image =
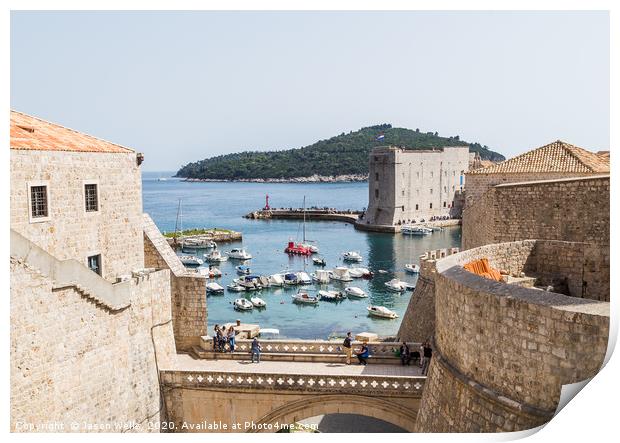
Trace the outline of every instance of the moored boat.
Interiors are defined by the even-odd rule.
[[[219,293],[223,293],[224,291],[224,287],[223,287],[219,284],[215,282],[211,282],[206,284],[206,290],[207,292],[212,294]]]
[[[319,300],[318,297],[312,296],[311,296],[305,291],[300,290],[297,294],[292,294],[293,302],[303,304],[317,304]]]
[[[269,286],[276,287],[280,287],[284,285],[284,279],[282,275],[280,274],[273,274],[268,277],[269,285]]]
[[[236,292],[245,292],[246,290],[246,288],[233,281],[233,282],[226,286],[229,291]]]
[[[345,294],[351,297],[358,298],[367,298],[368,296],[363,290],[357,287],[349,286],[351,287],[346,287],[344,290]]]
[[[199,266],[203,264],[204,262],[203,260],[193,255],[180,255],[179,258],[183,265],[188,266]]]
[[[332,271],[331,275],[331,279],[339,281],[347,282],[352,281],[352,277],[349,273],[349,269],[345,267],[337,267]]]
[[[401,233],[405,235],[425,236],[433,233],[433,229],[422,226],[403,225],[401,228]]]
[[[398,314],[383,306],[368,306],[367,308],[369,315],[376,317],[392,319],[398,318]]]
[[[243,265],[239,265],[235,267],[237,274],[242,275],[248,275],[251,273],[251,269],[247,266]]]
[[[318,258],[313,258],[313,261],[314,265],[319,266],[326,266],[326,262],[324,258],[320,257]]]
[[[296,273],[298,284],[303,285],[308,285],[312,283],[312,279],[307,273],[302,271],[303,272],[298,272]]]
[[[248,253],[245,249],[241,248],[235,248],[230,251],[226,254],[232,259],[241,260],[248,260],[252,259],[252,255]]]
[[[214,262],[224,262],[228,260],[228,257],[221,254],[219,250],[216,249],[207,254],[203,254],[206,261],[211,263]]]
[[[222,273],[221,270],[215,267],[211,267],[207,268],[200,268],[198,271],[199,274],[207,278],[216,278],[221,277]]]
[[[240,299],[236,299],[233,303],[234,308],[238,310],[252,310],[254,306],[253,305],[249,300],[242,298],[238,298]]]
[[[420,269],[419,265],[415,264],[405,264],[405,266],[404,267],[407,272],[410,273],[414,274],[419,273]]]
[[[246,290],[251,291],[259,290],[263,287],[260,281],[260,277],[256,275],[244,275],[235,280],[234,278],[233,282],[245,288]]]
[[[343,260],[353,262],[361,262],[363,259],[359,252],[353,251],[350,251],[343,253]]]
[[[284,284],[287,285],[295,285],[299,284],[297,276],[297,275],[298,274],[289,272],[284,274]]]
[[[330,279],[330,275],[329,271],[323,270],[317,270],[317,271],[311,274],[312,280],[318,283],[325,284],[329,283]]]
[[[363,277],[365,273],[363,269],[361,268],[349,268],[349,273],[352,278],[361,278]]]
[[[251,297],[250,300],[253,306],[256,307],[266,307],[266,302],[262,299],[258,297]]]
[[[318,293],[320,300],[331,301],[336,301],[344,299],[344,295],[341,292],[332,290],[319,290]]]
[[[397,279],[393,279],[385,283],[385,287],[386,286],[388,290],[395,292],[404,292],[407,288],[408,286],[406,282],[401,281]]]
[[[309,248],[305,247],[300,244],[296,244],[292,241],[289,241],[287,246],[284,251],[285,252],[289,254],[296,255],[301,255],[308,256],[312,254],[312,252]]]

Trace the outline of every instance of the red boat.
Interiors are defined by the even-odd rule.
[[[289,254],[304,255],[308,256],[312,254],[312,252],[309,248],[305,247],[300,244],[296,245],[293,241],[289,241],[287,246],[284,251],[285,252]]]

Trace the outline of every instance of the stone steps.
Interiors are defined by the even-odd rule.
[[[343,363],[345,363],[345,354],[296,353],[268,352],[261,352],[261,360],[268,361],[299,362]],[[219,360],[247,360],[251,359],[251,354],[246,351],[240,351],[232,353],[228,352],[224,353],[207,350],[195,345],[191,350],[191,355],[196,358],[200,359]],[[371,364],[396,364],[400,365],[401,361],[398,357],[372,356],[367,360]],[[353,354],[351,361],[355,364],[358,360]]]

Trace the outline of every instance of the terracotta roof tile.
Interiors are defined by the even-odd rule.
[[[68,128],[25,114],[15,111],[11,111],[10,128],[10,148],[17,150],[33,150],[112,153],[130,153],[135,151],[128,148],[90,136]]]
[[[559,140],[489,167],[469,171],[468,174],[494,174],[539,172],[582,173],[606,173],[610,172],[609,158],[586,150]]]

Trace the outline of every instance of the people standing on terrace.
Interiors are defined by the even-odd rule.
[[[428,370],[432,356],[432,349],[429,342],[425,341],[422,346],[423,350],[423,354],[422,373],[423,375],[427,375]]]
[[[409,365],[411,360],[410,351],[408,346],[404,341],[400,347],[400,356],[402,365]]]
[[[218,324],[217,323],[214,327],[213,344],[213,348],[214,352],[218,352],[219,350],[219,343],[220,345],[219,338],[219,334],[220,328]]]
[[[260,363],[260,358],[261,346],[257,338],[255,337],[252,342],[251,347],[251,353],[252,363],[254,363],[254,359],[256,355],[256,363]]]
[[[234,328],[235,327],[231,325],[228,331],[228,338],[229,348],[231,353],[234,353],[235,343],[236,332]]]
[[[348,331],[346,338],[344,339],[343,346],[345,352],[346,358],[346,364],[349,365],[351,364],[352,350],[352,333]]]

